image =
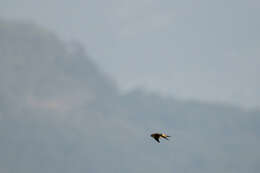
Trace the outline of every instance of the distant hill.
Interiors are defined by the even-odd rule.
[[[51,173],[90,172],[94,173],[109,172],[113,173],[118,172],[157,172],[194,172],[238,173],[251,172],[259,173],[260,167],[260,112],[255,110],[246,110],[222,104],[205,103],[194,101],[182,101],[175,98],[168,98],[139,89],[121,95],[112,79],[102,72],[97,66],[87,55],[84,49],[80,44],[72,43],[66,43],[44,28],[28,23],[0,20],[0,140],[0,172],[39,173]],[[170,140],[158,144],[148,135],[156,131],[165,132],[172,136]]]

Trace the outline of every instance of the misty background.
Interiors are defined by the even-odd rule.
[[[259,1],[197,1],[193,3],[189,1],[108,1],[46,1],[38,2],[27,0],[18,1],[12,0],[5,1],[0,0],[0,152],[0,172],[69,172],[208,172],[259,172],[260,153],[259,147],[260,141],[259,82],[258,75],[259,55]],[[149,135],[156,131],[167,133],[173,137],[169,141],[162,141],[159,145]]]
[[[260,86],[259,77],[260,55],[259,51],[260,39],[260,10],[260,2],[253,0],[218,0],[178,1],[164,0],[163,2],[154,0],[113,0],[107,1],[101,0],[93,1],[77,0],[73,1],[47,0],[43,1],[25,0],[0,0],[0,16],[12,19],[22,19],[35,22],[53,31],[66,41],[76,40],[82,43],[91,57],[102,70],[112,77],[124,92],[138,87],[148,89],[153,92],[159,92],[164,95],[169,95],[183,99],[191,99],[205,101],[222,102],[251,108],[260,107],[260,95],[259,90]]]

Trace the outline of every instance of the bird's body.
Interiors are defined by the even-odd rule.
[[[163,133],[154,133],[149,136],[153,137],[159,144],[160,142],[159,138],[161,137],[167,140],[169,140],[168,137],[171,137]]]

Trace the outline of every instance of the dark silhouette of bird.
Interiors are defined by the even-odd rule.
[[[169,140],[168,137],[171,137],[163,133],[154,133],[149,136],[153,137],[158,143],[160,143],[160,139],[159,141],[160,137],[165,139],[168,140]]]

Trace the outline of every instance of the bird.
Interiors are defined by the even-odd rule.
[[[154,133],[150,135],[151,137],[155,139],[159,144],[160,142],[159,138],[161,137],[167,140],[169,140],[168,137],[171,137],[163,133]]]

